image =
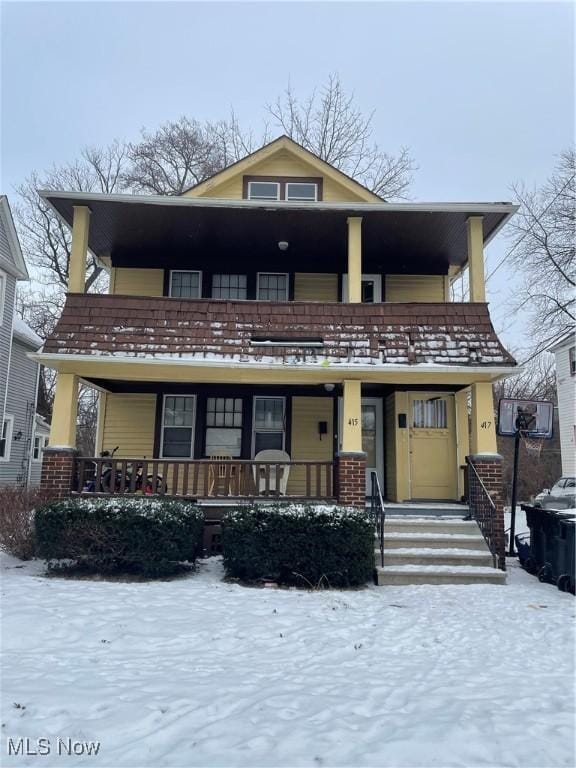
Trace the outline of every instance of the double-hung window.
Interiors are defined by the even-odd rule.
[[[170,296],[178,298],[201,298],[201,280],[202,274],[200,271],[180,270],[174,270],[170,272]]]
[[[0,271],[0,327],[3,323],[3,320],[5,308],[5,298],[7,278],[4,272]]]
[[[212,278],[212,297],[219,299],[247,299],[247,276],[244,274],[214,274]]]
[[[288,301],[289,282],[287,273],[258,273],[257,282],[257,299],[265,301]]]
[[[569,350],[569,369],[572,376],[576,375],[576,347],[571,347]]]
[[[285,397],[255,397],[254,401],[253,442],[254,456],[261,451],[270,449],[284,450],[285,440]]]
[[[206,402],[206,443],[205,452],[207,456],[228,456],[236,458],[241,457],[242,424],[243,410],[243,400],[239,398],[209,397]]]
[[[193,457],[194,449],[194,433],[196,400],[195,396],[181,396],[165,395],[164,399],[162,421],[161,452],[162,458],[178,458],[189,459]]]
[[[43,453],[44,449],[48,446],[49,438],[46,436],[34,436],[33,453],[33,460],[36,462],[42,461]]]
[[[13,415],[6,415],[1,425],[0,434],[0,461],[7,462],[10,460],[11,445],[13,428]]]

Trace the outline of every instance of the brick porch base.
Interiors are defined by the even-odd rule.
[[[70,448],[51,448],[49,447],[44,450],[41,474],[41,482],[40,487],[49,496],[53,498],[61,498],[69,496],[73,487],[77,450]]]
[[[364,508],[366,495],[366,454],[361,452],[359,453],[344,453],[342,452],[338,454],[337,471],[337,492],[338,502],[343,505]]]

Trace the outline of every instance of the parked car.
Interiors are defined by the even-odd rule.
[[[576,508],[576,478],[572,477],[563,477],[550,489],[545,489],[534,498],[534,506],[549,509],[557,509],[559,510]]]

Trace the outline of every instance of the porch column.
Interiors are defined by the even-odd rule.
[[[350,217],[347,219],[348,229],[348,303],[360,303],[362,299],[362,234],[361,229],[362,217]]]
[[[85,206],[74,206],[72,238],[68,277],[68,292],[75,293],[85,293],[86,270],[88,245],[90,215],[90,209]]]
[[[364,508],[366,493],[366,455],[362,450],[361,390],[361,381],[347,380],[343,384],[342,448],[338,456],[337,481],[339,504]]]
[[[49,443],[49,447],[72,449],[76,448],[76,432],[78,401],[78,377],[73,374],[58,373],[53,408]]]
[[[497,454],[497,445],[492,384],[488,382],[471,384],[472,403],[470,452],[474,455],[489,454]]]
[[[467,244],[468,260],[469,282],[469,293],[471,302],[486,302],[484,267],[483,240],[483,216],[472,216],[467,219]]]

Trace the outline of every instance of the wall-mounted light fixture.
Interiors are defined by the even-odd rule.
[[[15,441],[19,441],[22,439],[23,435],[22,431],[19,431],[14,435],[13,440]]]
[[[281,251],[286,251],[288,248],[289,247],[289,243],[287,241],[283,241],[283,240],[278,242],[278,246]]]

